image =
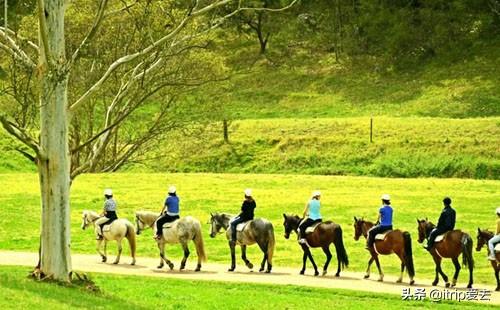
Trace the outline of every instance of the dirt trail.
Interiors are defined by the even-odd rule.
[[[193,280],[221,281],[230,282],[244,282],[264,284],[309,286],[334,289],[336,288],[353,290],[395,294],[401,296],[403,288],[409,288],[407,274],[403,279],[404,283],[395,283],[397,277],[386,275],[383,283],[376,281],[378,275],[373,265],[371,279],[363,280],[363,274],[343,271],[340,278],[334,277],[335,266],[330,267],[332,274],[324,276],[314,277],[312,268],[307,269],[306,275],[299,275],[297,268],[274,267],[271,274],[259,273],[257,265],[255,272],[250,272],[240,261],[235,272],[227,272],[227,266],[220,264],[204,264],[201,272],[193,272],[196,261],[194,256],[188,261],[187,270],[178,271],[178,261],[173,271],[164,268],[160,270],[156,269],[160,259],[139,257],[135,266],[127,265],[131,257],[123,256],[120,265],[100,262],[98,255],[80,254],[72,254],[73,269],[80,271],[111,274],[162,277]],[[0,265],[10,265],[35,266],[37,259],[37,253],[6,251],[0,251]],[[494,287],[489,285],[477,284],[473,288],[491,290],[490,301],[478,301],[484,304],[500,304],[500,292],[494,292]],[[433,281],[416,278],[417,284],[411,288],[412,294],[416,288],[425,288],[429,300],[429,291],[435,288],[429,285]],[[466,283],[459,282],[458,288],[447,289],[452,292],[465,290]],[[115,258],[111,256],[107,259],[111,262]],[[446,290],[440,286],[441,291]]]

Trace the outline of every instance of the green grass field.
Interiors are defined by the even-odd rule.
[[[216,282],[194,281],[127,276],[112,276],[100,274],[90,276],[102,292],[91,292],[78,286],[51,285],[27,279],[28,269],[21,267],[0,267],[0,286],[3,298],[0,299],[0,309],[29,309],[39,307],[46,309],[66,309],[70,308],[113,309],[121,308],[146,309],[158,308],[165,309],[295,309],[307,308],[324,309],[335,307],[335,309],[362,309],[369,305],[375,309],[439,309],[478,309],[495,309],[494,306],[469,303],[417,301],[402,301],[400,296],[341,290],[333,290],[293,286],[279,286]]]
[[[209,238],[209,212],[227,212],[238,213],[244,187],[253,187],[257,205],[256,215],[271,220],[274,225],[277,242],[274,261],[274,266],[301,266],[301,251],[294,239],[285,240],[283,236],[282,213],[300,213],[312,189],[319,189],[323,191],[322,209],[323,217],[341,224],[350,261],[349,271],[361,272],[365,271],[368,254],[364,247],[364,241],[354,242],[353,237],[353,216],[374,220],[377,215],[380,195],[386,192],[392,194],[395,211],[394,226],[412,233],[417,278],[433,279],[434,265],[430,256],[417,242],[417,229],[416,218],[428,217],[436,222],[442,207],[440,202],[445,195],[452,196],[457,213],[457,227],[470,233],[475,241],[477,227],[494,229],[494,210],[499,205],[500,181],[448,179],[399,179],[296,175],[178,174],[122,174],[85,175],[77,178],[72,187],[72,251],[80,253],[94,253],[94,232],[81,230],[81,211],[85,209],[98,210],[102,208],[102,190],[106,187],[113,187],[119,206],[119,216],[134,220],[134,210],[161,210],[168,184],[176,184],[182,201],[182,214],[197,217],[202,223],[209,262],[229,263],[229,253],[224,235],[213,239]],[[0,249],[36,251],[38,246],[39,218],[39,198],[36,174],[1,174],[0,181],[3,190],[0,194]],[[494,285],[494,278],[485,251],[480,253],[474,252],[476,262],[475,282]],[[157,249],[150,230],[138,237],[138,257],[144,256],[157,257]],[[399,260],[394,256],[384,256],[381,261],[385,274],[399,275]],[[182,253],[179,246],[167,247],[167,255],[178,263]],[[261,259],[260,249],[251,246],[248,251],[250,259],[255,262]],[[324,264],[324,254],[319,250],[313,250],[318,264]],[[447,261],[443,268],[450,276],[453,270],[452,263]],[[459,282],[467,279],[466,273],[462,271]],[[245,270],[244,265],[238,260],[238,268]],[[128,261],[128,251],[126,247],[124,260]],[[110,254],[114,252],[114,246],[109,246]],[[193,255],[190,262],[196,261]]]
[[[166,141],[155,158],[146,164],[153,171],[190,172],[277,173],[335,175],[362,175],[388,177],[452,177],[486,179],[500,179],[500,118],[471,119],[409,118],[376,117],[374,120],[373,143],[370,143],[370,118],[290,119],[278,119],[246,120],[233,123],[230,132],[230,144],[225,144],[222,140],[222,128],[192,137],[174,137]],[[139,165],[133,171],[144,170],[144,165]]]

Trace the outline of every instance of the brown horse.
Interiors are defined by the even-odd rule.
[[[370,250],[371,257],[368,263],[368,265],[364,279],[369,278],[371,265],[374,260],[379,272],[379,281],[383,281],[384,274],[381,269],[378,257],[378,255],[387,255],[394,253],[401,259],[401,273],[397,283],[401,283],[402,281],[404,271],[406,267],[410,280],[409,284],[413,286],[415,273],[413,260],[411,240],[411,236],[409,232],[403,232],[399,230],[392,230],[386,234],[384,240],[375,240],[374,246]],[[372,222],[364,221],[363,218],[357,219],[359,218],[354,217],[354,226],[355,234],[354,238],[357,242],[362,234],[367,239],[369,229],[375,225]]]
[[[323,275],[326,275],[328,266],[332,257],[329,247],[332,243],[335,245],[338,263],[338,268],[335,276],[339,277],[341,269],[348,266],[348,257],[343,242],[341,226],[330,221],[326,221],[318,225],[313,232],[306,235],[307,244],[300,244],[304,253],[303,256],[303,266],[299,274],[304,274],[307,258],[310,260],[315,270],[315,276],[319,275],[318,270],[308,246],[315,248],[320,246],[326,255],[327,259],[323,268]],[[298,215],[289,215],[283,214],[284,220],[285,238],[289,240],[290,233],[293,231],[297,232],[299,225],[302,220]]]
[[[466,288],[472,288],[473,280],[473,270],[474,264],[472,251],[473,245],[473,241],[470,235],[459,230],[454,230],[445,234],[444,239],[440,242],[436,242],[430,253],[432,256],[436,266],[435,273],[435,278],[432,284],[434,286],[438,284],[439,280],[439,275],[441,275],[444,281],[446,287],[450,287],[450,283],[448,282],[448,278],[441,268],[441,264],[442,258],[450,258],[455,266],[455,273],[451,285],[453,288],[456,284],[461,267],[458,258],[463,253],[463,265],[469,267],[469,282]],[[417,219],[419,237],[418,242],[421,243],[428,238],[430,233],[435,227],[435,225],[425,219],[421,220]]]
[[[477,244],[476,251],[480,251],[485,244],[487,249],[488,249],[487,242],[495,235],[493,233],[487,230],[482,230],[478,228],[478,234],[477,238],[478,242]],[[493,269],[495,274],[497,284],[496,291],[500,291],[500,281],[499,277],[500,269],[500,252],[495,252],[496,261],[494,261],[490,260]],[[489,250],[488,250],[488,255],[489,253],[490,255]]]

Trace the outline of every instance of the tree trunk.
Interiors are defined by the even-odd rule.
[[[223,133],[224,141],[225,143],[229,143],[229,138],[228,127],[229,127],[227,119],[224,119],[223,122]]]
[[[40,57],[39,61],[40,103],[40,145],[41,155],[38,162],[42,212],[41,221],[41,233],[40,270],[45,277],[60,281],[71,281],[70,230],[70,206],[69,202],[70,182],[70,161],[68,140],[69,114],[67,103],[67,86],[68,76],[63,68],[66,61],[64,35],[64,0],[46,0],[44,11],[47,32],[44,39],[43,27],[40,27]],[[44,43],[48,44],[44,51]]]

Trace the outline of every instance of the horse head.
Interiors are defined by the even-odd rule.
[[[92,211],[84,210],[82,213],[82,223],[81,227],[83,231],[95,221],[95,218],[93,216]]]
[[[435,226],[430,222],[429,222],[427,218],[425,219],[419,220],[417,217],[418,231],[419,236],[417,242],[419,243],[423,243],[423,242],[429,235],[432,230]]]
[[[285,231],[284,235],[285,239],[289,239],[291,232],[293,231],[297,232],[301,219],[299,216],[295,215],[289,215],[283,214],[284,220],[283,224]]]
[[[211,238],[215,238],[218,233],[219,235],[221,228],[227,229],[227,228],[229,224],[229,217],[222,213],[222,214],[215,213],[215,214],[210,213],[211,217],[210,219],[211,229],[210,236]]]
[[[147,229],[149,227],[153,228],[153,225],[158,217],[158,214],[153,212],[147,211],[136,211],[135,216],[136,230],[136,234],[139,235],[142,231]]]
[[[354,232],[355,230],[354,239],[356,241],[358,241],[361,236],[362,235],[366,236],[364,231],[363,228],[365,221],[364,222],[363,218],[358,218],[354,217]]]
[[[478,228],[477,243],[476,251],[480,251],[485,244],[492,238],[493,234],[494,233],[492,233],[486,229],[484,230],[480,230],[482,229]]]

